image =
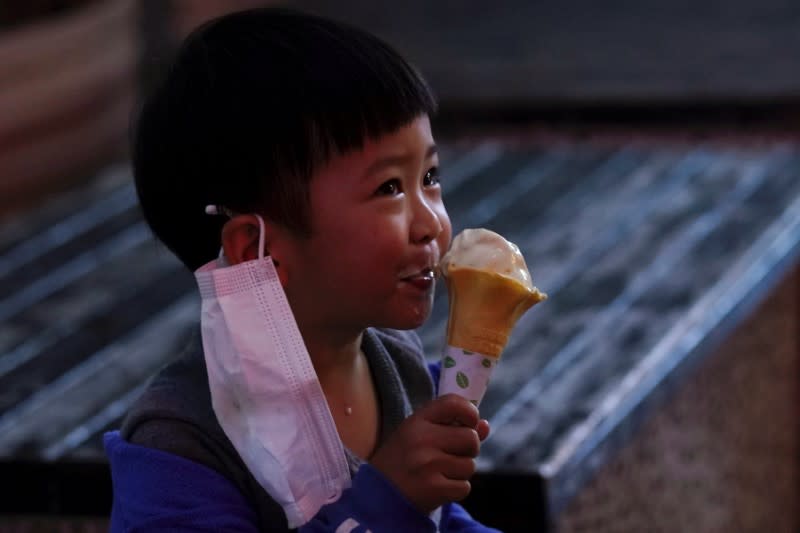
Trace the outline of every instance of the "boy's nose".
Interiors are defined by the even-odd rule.
[[[426,244],[437,238],[443,230],[443,223],[438,213],[436,208],[424,199],[419,199],[413,209],[410,231],[410,235],[412,243]]]

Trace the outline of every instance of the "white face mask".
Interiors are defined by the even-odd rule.
[[[350,486],[350,476],[345,454],[330,411],[271,258],[264,256],[264,222],[258,217],[260,227],[259,258],[228,267],[215,260],[194,272],[202,298],[201,330],[213,408],[221,426],[251,472],[265,490],[285,511],[290,528],[295,528],[309,521],[322,506],[338,499],[344,489]]]

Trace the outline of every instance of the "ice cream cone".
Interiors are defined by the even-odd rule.
[[[450,269],[446,277],[450,306],[450,312],[447,329],[447,344],[470,351],[493,357],[499,357],[506,345],[511,332],[518,320],[530,307],[547,297],[536,288],[530,289],[518,281],[493,272],[464,267]]]
[[[443,259],[442,272],[448,288],[450,310],[447,329],[447,346],[444,353],[439,383],[439,394],[456,393],[478,406],[486,390],[491,375],[517,321],[529,308],[548,297],[533,285],[525,262],[518,248],[499,235],[487,230],[466,230],[456,237],[450,250]]]

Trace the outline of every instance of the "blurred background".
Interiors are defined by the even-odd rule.
[[[490,6],[478,1],[336,2],[302,0],[291,2],[274,2],[340,18],[374,31],[403,51],[426,75],[442,101],[443,115],[440,128],[481,120],[529,124],[533,121],[558,126],[591,120],[611,124],[654,121],[684,129],[705,121],[723,121],[732,127],[756,123],[796,130],[800,89],[800,10],[792,0],[674,1],[669,2],[621,0],[600,3],[587,1],[539,2],[506,1]],[[230,10],[265,4],[254,0],[6,1],[0,7],[0,55],[3,121],[0,133],[0,171],[3,177],[0,206],[3,212],[30,205],[50,191],[82,181],[100,166],[123,155],[131,106],[140,90],[166,63],[179,40],[201,21]]]
[[[6,482],[0,505],[0,531],[99,531],[105,529],[111,490],[99,435],[117,425],[146,380],[184,341],[196,311],[192,277],[153,242],[137,211],[127,161],[128,132],[137,101],[168,64],[181,38],[203,21],[226,12],[263,5],[288,6],[348,21],[384,37],[419,67],[440,99],[441,113],[434,127],[442,143],[451,215],[457,228],[480,224],[513,236],[530,258],[536,284],[555,296],[536,321],[523,322],[486,409],[498,422],[470,509],[508,531],[660,531],[663,524],[681,531],[796,531],[798,526],[798,349],[800,287],[798,269],[800,174],[800,4],[791,0],[624,0],[376,2],[301,0],[2,0],[0,9],[0,469]],[[439,351],[447,302],[439,294],[437,313],[420,333],[432,358]],[[521,487],[513,508],[493,512],[486,503],[498,486]],[[658,376],[641,373],[653,354],[664,357]],[[602,414],[600,409],[628,385],[632,392]],[[604,355],[585,355],[571,340],[578,338]],[[694,341],[665,347],[681,331]],[[629,334],[615,345],[611,328]],[[744,393],[759,390],[757,402]]]

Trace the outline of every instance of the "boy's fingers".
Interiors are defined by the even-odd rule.
[[[430,402],[422,411],[424,417],[427,420],[434,423],[446,425],[461,425],[470,428],[476,428],[480,420],[479,412],[476,406],[464,399],[454,394],[448,394]]]
[[[453,480],[445,478],[442,478],[440,491],[447,501],[460,501],[466,498],[469,494],[471,490],[471,483],[467,480]]]
[[[478,433],[473,429],[460,425],[447,425],[435,424],[429,427],[427,442],[436,449],[440,450],[449,455],[472,458],[477,456],[480,451],[480,441]]]
[[[490,426],[488,421],[484,419],[481,419],[478,424],[476,428],[475,428],[478,434],[479,439],[482,443],[488,436],[490,432]]]
[[[466,457],[450,457],[442,465],[440,470],[442,475],[450,480],[459,481],[469,480],[476,473],[476,464],[474,459]]]

